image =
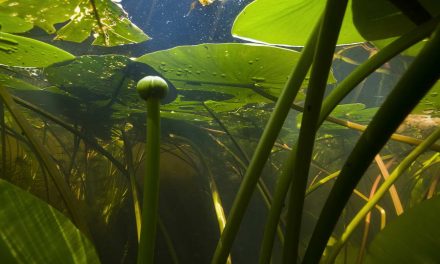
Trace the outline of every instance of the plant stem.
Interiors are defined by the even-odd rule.
[[[147,101],[147,130],[146,153],[146,174],[144,178],[143,198],[142,217],[141,234],[138,252],[138,264],[154,264],[154,249],[156,237],[156,228],[158,209],[159,181],[160,144],[160,113],[159,109],[160,105],[160,99],[151,96]]]
[[[227,223],[218,243],[212,260],[212,264],[221,264],[225,263],[245,212],[247,205],[248,205],[262,170],[269,156],[273,145],[288,113],[291,105],[301,86],[311,64],[312,53],[305,54],[303,53],[279,97],[274,110],[271,115],[255,151],[235,199],[228,217]],[[314,44],[314,40],[309,42]],[[313,35],[312,39],[317,36]]]
[[[288,205],[286,233],[284,246],[282,263],[296,263],[298,258],[298,249],[305,193],[310,165],[312,157],[314,143],[321,106],[331,66],[337,40],[348,1],[328,0],[326,5],[319,34],[312,68],[310,81],[305,103],[305,109],[301,125],[293,168],[292,172],[288,172],[292,178],[290,194]]]
[[[133,164],[132,145],[131,147],[130,141],[127,135],[124,130],[121,130],[121,136],[124,144],[123,149],[124,147],[124,153],[127,169],[129,176],[129,182],[131,193],[134,213],[136,226],[137,236],[137,241],[139,244],[141,229],[141,211],[139,198],[138,193],[138,186],[136,182],[135,176],[135,172]]]
[[[397,128],[404,119],[423,97],[438,79],[440,70],[438,66],[440,62],[440,27],[437,27],[432,39],[428,42],[410,66],[407,71],[402,77],[372,120],[366,131],[364,132],[348,158],[342,169],[340,174],[333,187],[321,213],[304,257],[304,263],[318,263],[321,257],[326,244],[338,219],[355,187],[375,156],[385,144],[391,135]]]
[[[1,175],[2,179],[6,179],[6,136],[5,117],[4,106],[3,102],[0,102],[0,118],[1,132],[0,130],[1,138],[1,156],[2,154],[1,161],[1,168],[2,172]]]

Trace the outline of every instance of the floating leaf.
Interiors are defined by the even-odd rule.
[[[217,111],[222,111],[221,105],[225,106],[224,111],[231,111],[232,104],[237,108],[254,103],[272,102],[258,94],[258,89],[274,97],[279,95],[299,57],[299,53],[287,49],[251,44],[203,44],[195,46],[183,46],[147,54],[137,59],[137,61],[145,63],[153,67],[161,73],[177,87],[178,94],[182,96],[181,101],[216,101],[221,103],[215,107]],[[196,99],[187,94],[190,90],[196,94],[203,93],[204,97]],[[331,76],[329,82],[335,81]]]
[[[426,201],[408,210],[392,222],[388,223],[386,227],[374,238],[369,247],[366,263],[385,263],[389,264],[416,263],[440,263],[440,253],[438,249],[440,246],[440,228],[437,226],[440,221],[440,197],[436,197]]]
[[[0,32],[0,64],[4,64],[9,66],[30,67],[45,67],[57,62],[73,59],[73,55],[61,49],[39,41],[28,38]]]
[[[353,21],[356,27],[363,37],[368,40],[376,40],[389,38],[399,36],[415,28],[417,26],[395,6],[390,1],[378,0],[352,0],[353,17]],[[435,16],[440,14],[440,2],[437,0],[419,0],[420,4],[427,10],[431,12],[430,16]]]
[[[275,2],[271,0],[256,0],[250,4],[239,14],[234,23],[232,30],[232,34],[236,37],[259,42],[283,45],[298,46],[304,46],[307,40],[325,7],[326,0],[281,0]],[[351,9],[347,8],[338,42],[338,44],[344,44],[361,42],[365,41],[359,34],[353,24]]]
[[[0,210],[0,253],[0,262],[13,264],[16,263],[34,263],[38,264],[53,263],[69,263],[73,264],[92,263],[99,263],[98,257],[92,244],[72,223],[69,219],[47,204],[32,195],[9,183],[0,179],[0,200],[2,204],[2,210]]]

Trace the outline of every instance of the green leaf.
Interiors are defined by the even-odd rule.
[[[45,67],[57,62],[73,59],[73,55],[61,49],[39,41],[28,38],[0,32],[0,64],[3,64],[11,66],[28,67]]]
[[[267,43],[294,46],[304,46],[314,26],[317,22],[325,6],[326,0],[282,0],[278,1],[266,0],[256,0],[250,4],[239,14],[234,23],[232,30],[232,34],[236,37],[244,39]],[[351,9],[348,8],[343,22],[341,32],[338,40],[338,44],[346,44],[351,43],[364,42],[364,40],[359,34],[353,24]]]
[[[19,188],[3,180],[0,180],[0,199],[2,206],[2,210],[0,210],[0,253],[0,262],[9,264],[20,263],[39,263],[43,264],[48,263],[99,263],[99,259],[91,242],[71,223],[69,219],[44,202]]]
[[[385,39],[399,36],[415,28],[416,25],[396,7],[389,1],[382,0],[352,0],[353,18],[353,22],[355,23],[356,27],[363,37],[368,40],[374,40]],[[433,16],[440,15],[440,2],[437,0],[419,0],[420,4]]]
[[[374,238],[369,247],[366,263],[384,263],[391,264],[395,263],[402,264],[406,263],[410,264],[417,263],[440,263],[440,238],[440,228],[437,226],[440,221],[440,197],[436,197],[426,201],[410,209],[390,223]]]
[[[114,46],[133,43],[139,43],[148,40],[149,38],[146,34],[129,20],[124,10],[110,0],[95,0],[96,6],[96,10],[94,9],[89,0],[84,0],[77,8],[69,23],[58,31],[56,39],[65,40],[76,42],[81,42],[88,38],[93,30],[97,36],[92,45],[109,46]]]

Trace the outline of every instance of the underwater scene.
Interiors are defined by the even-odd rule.
[[[440,33],[440,1],[435,0],[29,0],[0,0],[0,263],[73,264],[153,264],[187,264],[370,263],[440,263]]]

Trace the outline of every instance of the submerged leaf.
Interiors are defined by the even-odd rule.
[[[72,223],[69,219],[47,204],[32,195],[9,183],[0,179],[0,199],[2,206],[2,210],[0,210],[0,253],[0,262],[13,264],[16,263],[34,263],[38,264],[53,263],[69,263],[73,264],[94,263],[99,263],[98,257],[92,244]]]
[[[440,247],[440,228],[437,226],[440,221],[440,197],[436,197],[420,204],[410,209],[390,223],[374,238],[369,247],[366,263],[388,263],[390,264],[397,263],[401,264],[406,263],[440,263],[440,254],[438,250]]]

